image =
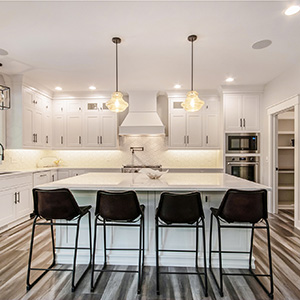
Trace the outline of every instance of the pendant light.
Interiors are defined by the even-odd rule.
[[[193,42],[197,40],[197,36],[195,35],[192,35],[188,36],[188,41],[191,42],[191,91],[188,92],[185,101],[181,103],[181,105],[186,111],[190,112],[194,112],[200,110],[204,104],[204,101],[200,99],[199,100],[198,94],[197,92],[193,90]]]
[[[107,102],[106,101],[106,105],[110,111],[117,112],[122,112],[128,107],[128,103],[123,99],[123,95],[122,93],[118,91],[118,44],[122,43],[121,42],[121,39],[118,37],[114,37],[113,39],[112,37],[112,41],[116,46],[116,90],[112,95],[111,99]]]
[[[10,88],[6,86],[2,85],[0,85],[0,110],[9,109],[10,109]]]

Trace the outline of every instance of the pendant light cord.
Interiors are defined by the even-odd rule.
[[[191,91],[193,91],[193,42],[195,41],[192,41],[191,44],[192,44],[191,49]]]
[[[116,43],[116,92],[118,92],[118,43]]]

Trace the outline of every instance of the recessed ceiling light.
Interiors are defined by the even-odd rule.
[[[293,15],[299,12],[300,10],[300,6],[296,5],[292,6],[290,6],[287,10],[286,8],[285,15],[289,16],[292,15]]]
[[[175,83],[174,88],[177,89],[181,88],[181,85],[180,84],[176,84]]]
[[[260,40],[262,41],[255,42],[252,46],[253,49],[262,49],[267,47],[271,45],[272,43],[272,41],[270,40]]]
[[[9,54],[8,53],[6,50],[5,50],[0,48],[0,55],[4,56]]]
[[[62,88],[58,86],[54,88],[56,89],[54,90],[62,91]]]
[[[91,90],[95,90],[97,88],[94,86],[90,86],[89,89]]]
[[[233,82],[234,80],[234,78],[233,77],[229,77],[224,81],[229,82]]]

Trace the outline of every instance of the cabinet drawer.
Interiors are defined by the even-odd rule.
[[[19,175],[17,174],[12,174],[5,176],[1,176],[0,181],[0,189],[7,189],[16,186],[24,185],[29,184],[31,185],[32,183],[32,174],[30,173],[26,174]]]

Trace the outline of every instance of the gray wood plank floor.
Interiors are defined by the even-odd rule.
[[[147,299],[151,300],[158,299],[180,300],[201,299],[217,299],[232,300],[239,299],[248,300],[257,299],[261,300],[269,299],[255,280],[250,277],[225,277],[224,284],[224,298],[220,297],[209,273],[209,296],[205,298],[197,276],[173,275],[161,275],[161,295],[157,296],[155,292],[155,267],[146,267],[141,296],[136,294],[137,280],[137,274],[109,273],[104,274],[94,293],[90,293],[90,273],[88,273],[75,292],[71,293],[71,272],[50,272],[35,286],[27,294],[26,289],[26,277],[29,243],[31,232],[31,220],[0,235],[0,299],[6,300],[25,299],[74,299],[78,300],[101,299],[105,300],[118,299],[122,300]],[[300,235],[293,229],[293,211],[283,210],[277,215],[270,215],[274,277],[275,291],[275,299],[300,299]],[[35,262],[46,265],[50,260],[51,254],[49,230],[40,225],[37,230]],[[255,239],[254,254],[257,260],[256,266],[258,270],[267,271],[267,254],[265,242],[265,232],[257,231]],[[169,268],[173,270],[188,270],[185,268]],[[119,266],[112,266],[112,268],[119,268]]]

